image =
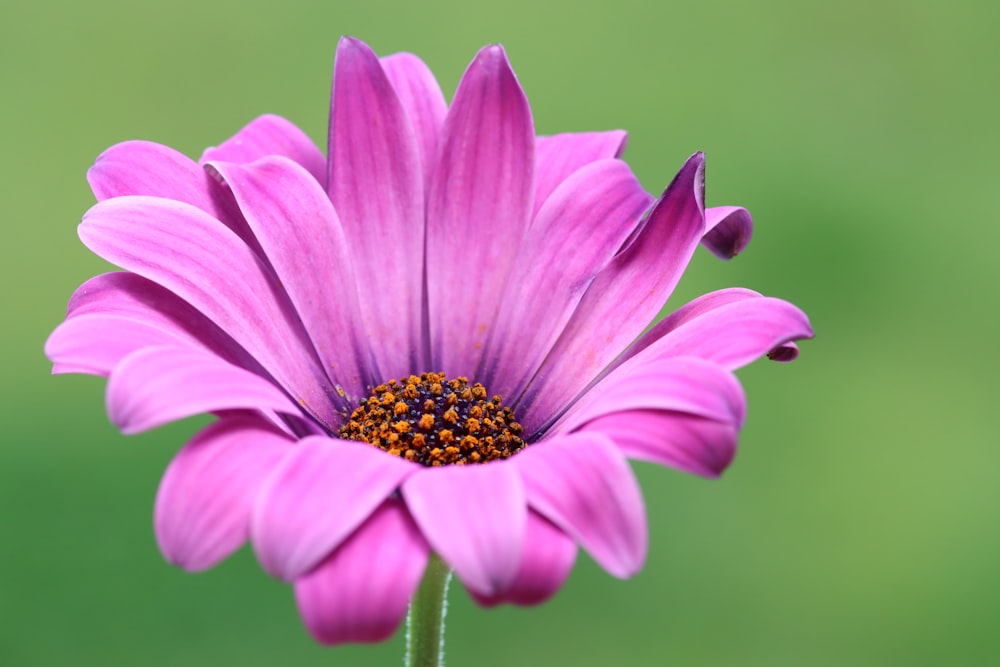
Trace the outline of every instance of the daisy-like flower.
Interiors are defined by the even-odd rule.
[[[437,554],[480,604],[539,604],[561,587],[581,547],[614,577],[633,576],[646,559],[647,529],[642,498],[627,458],[651,461],[703,476],[717,476],[731,462],[746,402],[732,371],[764,355],[785,362],[798,355],[793,341],[813,335],[803,312],[784,301],[739,288],[710,293],[680,308],[640,336],[663,306],[699,243],[724,259],[739,253],[749,238],[752,220],[741,207],[703,208],[703,155],[690,156],[659,199],[646,193],[621,157],[627,135],[620,131],[535,136],[529,105],[501,47],[488,45],[474,57],[449,107],[425,63],[405,52],[380,59],[362,42],[345,37],[337,47],[326,158],[296,126],[278,116],[261,116],[195,162],[165,146],[132,140],[102,153],[87,176],[98,200],[78,228],[85,246],[125,271],[101,274],[79,287],[45,349],[55,370],[107,376],[107,412],[123,433],[135,433],[202,412],[219,417],[179,451],[164,475],[155,504],[155,535],[166,560],[188,570],[208,569],[250,541],[264,570],[293,584],[300,613],[320,642],[379,641],[397,629],[432,554]]]

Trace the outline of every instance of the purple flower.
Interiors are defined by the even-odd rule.
[[[440,555],[479,603],[538,604],[558,591],[582,546],[611,575],[628,578],[642,567],[648,542],[642,496],[626,459],[648,460],[704,476],[717,476],[733,458],[746,400],[732,371],[766,354],[786,362],[798,354],[793,341],[813,335],[804,314],[786,302],[739,288],[710,293],[682,307],[640,336],[667,299],[699,243],[725,259],[741,251],[752,225],[745,209],[703,207],[703,155],[692,155],[658,200],[645,192],[621,157],[626,137],[621,131],[535,136],[529,104],[500,46],[485,46],[470,64],[449,107],[427,66],[410,53],[379,59],[363,42],[344,38],[335,65],[327,159],[296,126],[277,116],[261,116],[196,163],[165,146],[134,140],[103,152],[87,176],[99,202],[85,215],[78,234],[92,252],[125,270],[97,276],[79,287],[45,349],[55,370],[107,376],[107,411],[123,433],[135,433],[202,412],[219,417],[179,451],[163,477],[155,507],[155,532],[165,558],[188,571],[210,568],[250,540],[265,571],[293,583],[302,618],[319,642],[376,641],[391,635],[403,617],[432,551]]]

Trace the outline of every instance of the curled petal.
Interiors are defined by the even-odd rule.
[[[316,181],[325,187],[327,166],[325,157],[308,136],[292,122],[280,116],[268,114],[256,118],[219,146],[206,149],[201,157],[201,163],[220,161],[242,164],[253,162],[263,157],[276,155],[288,158],[300,165],[311,174]]]
[[[564,331],[527,389],[518,407],[520,420],[529,433],[541,431],[550,417],[556,414],[585,388],[590,381],[631,343],[657,314],[679,280],[702,235],[703,229],[704,158],[700,152],[689,159],[651,211],[649,217],[629,245],[594,279]]]
[[[534,206],[534,218],[548,198],[562,182],[579,169],[595,161],[620,157],[624,151],[627,140],[627,133],[621,129],[601,132],[564,133],[550,136],[538,136],[536,144],[536,182]]]
[[[337,440],[322,436],[311,436],[300,441],[293,454],[288,456],[258,496],[252,524],[253,541],[256,553],[264,569],[273,575],[291,581],[309,571],[335,549],[383,503],[418,466],[365,443]]]
[[[501,396],[516,396],[520,394],[557,339],[596,275],[611,261],[650,203],[650,199],[625,163],[617,160],[599,160],[578,170],[561,184],[548,200],[526,237],[519,277],[508,285],[476,377]],[[571,254],[566,252],[566,239],[582,239]]]
[[[464,74],[443,127],[438,159],[430,185],[427,204],[427,273],[431,366],[451,376],[466,375],[475,369],[524,234],[532,208],[534,181],[534,131],[529,104],[500,45],[482,48]]]
[[[206,570],[236,551],[248,539],[251,510],[255,496],[263,482],[282,458],[292,449],[293,441],[279,429],[258,418],[240,415],[226,418],[207,427],[178,452],[166,470],[157,494],[154,513],[154,525],[157,541],[164,556],[170,563],[190,571]]]
[[[773,361],[784,363],[794,361],[799,356],[799,347],[793,342],[788,342],[774,348],[767,353],[768,358]]]
[[[620,578],[630,577],[641,569],[647,550],[647,531],[644,506],[637,482],[624,457],[610,440],[598,432],[586,432],[563,436],[531,445],[511,459],[523,479],[529,505],[575,539],[608,573]]]
[[[706,208],[705,213],[706,222],[704,235],[700,243],[721,259],[727,260],[734,257],[744,250],[749,242],[753,229],[751,216],[747,209],[740,207],[727,206],[723,207]]]
[[[290,414],[299,414],[299,408],[273,383],[251,372],[230,364],[205,351],[191,348],[149,347],[137,351],[126,358],[114,369],[107,386],[107,409],[112,422],[127,435],[137,433],[189,416],[223,410],[244,408],[249,409],[274,410]]]
[[[548,600],[560,589],[571,571],[576,559],[577,547],[573,540],[561,529],[534,511],[529,511],[525,538],[524,551],[517,575],[509,589],[494,596],[483,596],[472,592],[473,598],[482,606],[492,606],[505,602],[521,605],[536,605]]]
[[[410,601],[419,583],[429,558],[429,547],[401,501],[387,500],[366,521],[314,570],[295,581],[295,595],[304,622],[315,639],[323,644],[337,644],[347,642],[379,642],[391,636],[405,616]]]
[[[432,547],[454,571],[470,591],[488,597],[510,589],[517,575],[524,545],[527,510],[522,483],[516,471],[505,463],[425,468],[403,483],[402,494],[411,513]]]

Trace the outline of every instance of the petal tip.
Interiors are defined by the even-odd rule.
[[[498,43],[493,44],[489,44],[480,49],[473,61],[473,66],[477,66],[492,69],[503,69],[508,71],[513,74],[512,68],[504,47]]]
[[[774,362],[787,363],[795,360],[799,355],[799,348],[794,342],[789,342],[776,347],[767,353],[767,357]]]

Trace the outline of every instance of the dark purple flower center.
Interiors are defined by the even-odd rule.
[[[394,379],[375,387],[370,396],[362,401],[337,433],[341,438],[367,442],[397,456],[428,466],[475,463],[508,458],[526,446],[520,436],[522,429],[510,408],[503,406],[500,395],[487,399],[488,393],[481,383],[470,384],[465,376],[450,380],[442,373],[425,373],[418,376],[413,375],[398,381]]]

